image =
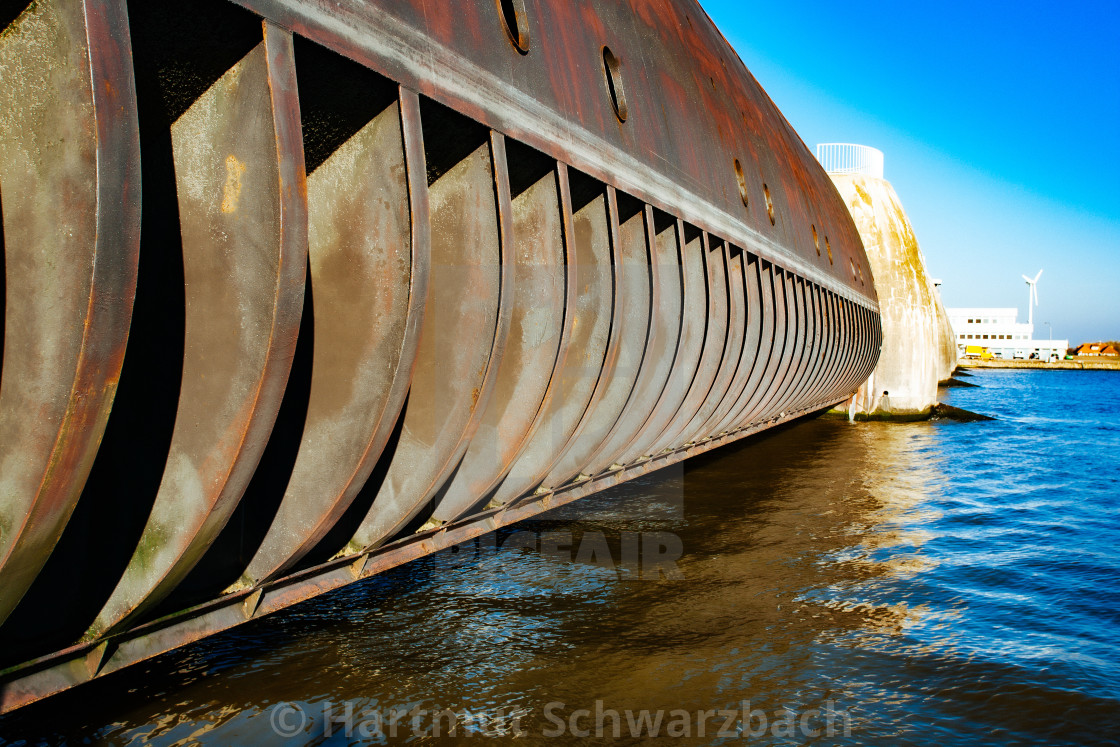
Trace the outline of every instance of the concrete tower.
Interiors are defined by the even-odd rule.
[[[916,419],[928,416],[937,401],[938,382],[949,377],[957,362],[957,351],[948,317],[929,273],[910,222],[891,184],[883,178],[883,152],[867,146],[834,143],[817,145],[817,157],[828,172],[848,208],[865,246],[879,299],[883,333],[882,351],[877,367],[847,405],[849,416],[855,418]]]

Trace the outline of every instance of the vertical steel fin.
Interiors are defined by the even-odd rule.
[[[430,287],[408,402],[404,409],[402,432],[387,473],[371,507],[350,541],[350,550],[361,551],[383,543],[414,517],[454,471],[479,423],[494,388],[512,317],[513,265],[508,256],[512,241],[512,212],[503,136],[495,134],[430,185],[431,259]]]
[[[611,345],[608,349],[607,361],[588,410],[575,435],[543,481],[542,486],[548,488],[559,486],[583,473],[593,474],[592,463],[626,406],[642,366],[651,319],[651,282],[650,257],[644,213],[638,210],[622,223],[619,219],[617,192],[608,188],[608,203],[615,264],[616,310],[612,317]]]
[[[622,458],[627,463],[663,450],[662,439],[667,429],[680,417],[681,407],[689,391],[701,358],[707,325],[707,298],[702,238],[698,235],[690,241],[686,241],[685,225],[678,219],[671,239],[680,258],[679,263],[681,303],[681,325],[673,366],[661,397],[644,431]]]
[[[811,405],[814,401],[814,390],[821,363],[821,355],[823,351],[823,337],[821,327],[822,322],[816,285],[810,281],[805,281],[806,293],[806,304],[810,311],[810,317],[811,329],[809,341],[809,351],[807,357],[807,362],[802,385],[802,399],[804,404]]]
[[[288,378],[302,311],[307,257],[306,185],[291,33],[264,22],[264,40],[216,82],[171,126],[183,244],[186,291],[186,342],[182,385],[170,452],[153,509],[131,561],[90,631],[94,635],[118,628],[166,596],[195,565],[237,506],[268,440]]]
[[[796,332],[799,321],[796,302],[793,295],[789,272],[775,267],[776,272],[774,278],[776,294],[776,301],[782,318],[777,329],[781,339],[780,353],[774,377],[769,384],[764,385],[762,397],[756,406],[754,414],[750,418],[751,422],[766,421],[779,412],[773,409],[773,401],[791,375],[792,362],[795,354]]]
[[[548,472],[581,423],[601,377],[610,341],[611,320],[616,296],[612,283],[613,267],[606,195],[600,193],[573,214],[570,187],[567,179],[561,179],[561,203],[566,227],[565,238],[568,254],[575,257],[577,264],[568,281],[576,284],[575,306],[569,306],[573,329],[569,350],[560,375],[559,390],[535,434],[490,498],[494,504],[503,505],[534,489]]]
[[[759,277],[759,263],[757,258],[744,252],[741,267],[743,274],[743,291],[746,302],[746,331],[743,348],[744,363],[740,367],[730,388],[726,402],[714,417],[714,424],[711,429],[711,434],[719,434],[727,431],[735,413],[748,394],[748,383],[753,375],[765,365],[766,361],[761,348],[762,313],[763,309]]]
[[[777,334],[783,329],[786,322],[786,311],[784,295],[778,274],[780,270],[770,263],[760,263],[761,284],[764,307],[763,330],[763,344],[766,349],[763,358],[766,362],[756,380],[754,375],[747,385],[751,395],[743,405],[737,418],[737,423],[741,427],[755,422],[759,403],[768,393],[776,378],[784,344],[784,335]]]
[[[789,373],[780,392],[775,393],[771,402],[772,412],[780,414],[786,411],[788,404],[797,400],[803,393],[799,386],[806,359],[809,340],[809,309],[805,303],[804,286],[801,278],[791,275],[788,282],[796,313],[797,323],[795,340]]]
[[[746,311],[742,269],[742,252],[733,253],[725,242],[722,249],[724,263],[726,267],[729,323],[724,355],[708,396],[684,433],[684,441],[697,441],[709,436],[710,422],[723,402],[729,399],[728,391],[740,364],[749,366],[751,360],[744,361],[742,356],[746,334]]]
[[[46,561],[72,513],[88,475],[112,405],[124,357],[136,286],[140,223],[140,152],[130,37],[123,0],[43,0],[30,6],[0,38],[0,191],[5,239],[6,300],[0,421],[0,623],[10,614]]]
[[[425,197],[410,201],[410,193],[427,194],[422,145],[417,139],[409,147],[418,150],[419,162],[410,164],[405,138],[410,116],[419,117],[416,95],[404,92],[401,101],[394,102],[343,144],[308,177],[309,261],[314,301],[314,352],[312,382],[303,434],[291,476],[274,520],[241,580],[250,586],[283,571],[304,556],[331,530],[364,485],[387,442],[404,402],[415,358],[426,294],[428,226]]]
[[[817,402],[817,388],[824,365],[826,340],[824,332],[824,322],[820,291],[819,287],[814,283],[807,281],[810,302],[813,310],[813,346],[810,356],[810,365],[807,373],[805,385],[805,400],[808,406],[814,406]]]
[[[661,442],[663,448],[674,448],[686,442],[689,428],[708,396],[725,355],[729,329],[730,309],[727,282],[727,269],[723,247],[712,248],[709,235],[704,232],[702,240],[707,296],[707,326],[702,355],[688,393],[680,408],[678,416],[669,427]]]
[[[681,328],[682,294],[682,279],[674,227],[671,226],[657,235],[653,208],[644,205],[646,240],[650,253],[650,275],[652,283],[650,330],[641,370],[625,409],[607,440],[599,449],[599,454],[586,470],[589,474],[596,474],[616,463],[626,464],[630,462],[623,456],[650,424],[663,394],[674,363]]]
[[[746,415],[758,397],[762,382],[770,373],[775,365],[774,358],[774,331],[776,323],[776,315],[774,291],[772,280],[772,266],[760,260],[756,260],[753,280],[756,285],[759,302],[760,333],[758,354],[742,396],[728,417],[727,430],[734,430],[747,424]],[[752,280],[750,275],[747,280]]]
[[[557,171],[553,169],[512,201],[513,239],[509,262],[514,266],[514,291],[510,333],[494,391],[480,425],[452,479],[439,495],[433,517],[440,522],[450,521],[471,508],[502,479],[524,447],[553,380],[564,326],[567,291],[563,226]]]

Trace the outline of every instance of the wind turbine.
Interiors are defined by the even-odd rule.
[[[1025,275],[1022,276],[1028,286],[1028,323],[1033,325],[1033,307],[1038,305],[1037,283],[1043,271],[1041,268],[1033,279]]]

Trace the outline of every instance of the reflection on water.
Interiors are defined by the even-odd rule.
[[[696,711],[753,710],[771,719],[757,743],[933,744],[1114,743],[1120,726],[1118,451],[1120,444],[1120,375],[1092,372],[982,372],[972,379],[981,389],[951,390],[952,404],[997,415],[997,422],[886,424],[813,419],[586,499],[560,513],[505,530],[492,541],[422,560],[0,719],[0,741],[193,743],[321,743],[326,711],[352,721],[417,708],[458,712],[459,734],[510,736],[522,728],[522,742],[537,742],[581,708],[593,712],[575,725],[594,730],[594,710],[647,711],[689,712],[688,733],[697,742],[733,741],[757,719],[720,734],[725,719],[713,713],[701,738]],[[683,576],[680,580],[642,581],[635,548],[650,537]],[[823,714],[839,713],[837,734],[825,735]],[[359,742],[336,728],[326,744]],[[682,555],[674,556],[668,537],[678,538]],[[620,714],[623,738],[631,727]],[[401,735],[413,735],[404,717]]]

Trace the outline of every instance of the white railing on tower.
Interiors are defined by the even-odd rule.
[[[817,159],[828,173],[851,174],[860,174],[883,178],[883,168],[884,156],[881,150],[871,147],[857,144],[839,143],[825,143],[816,145],[816,155]]]

